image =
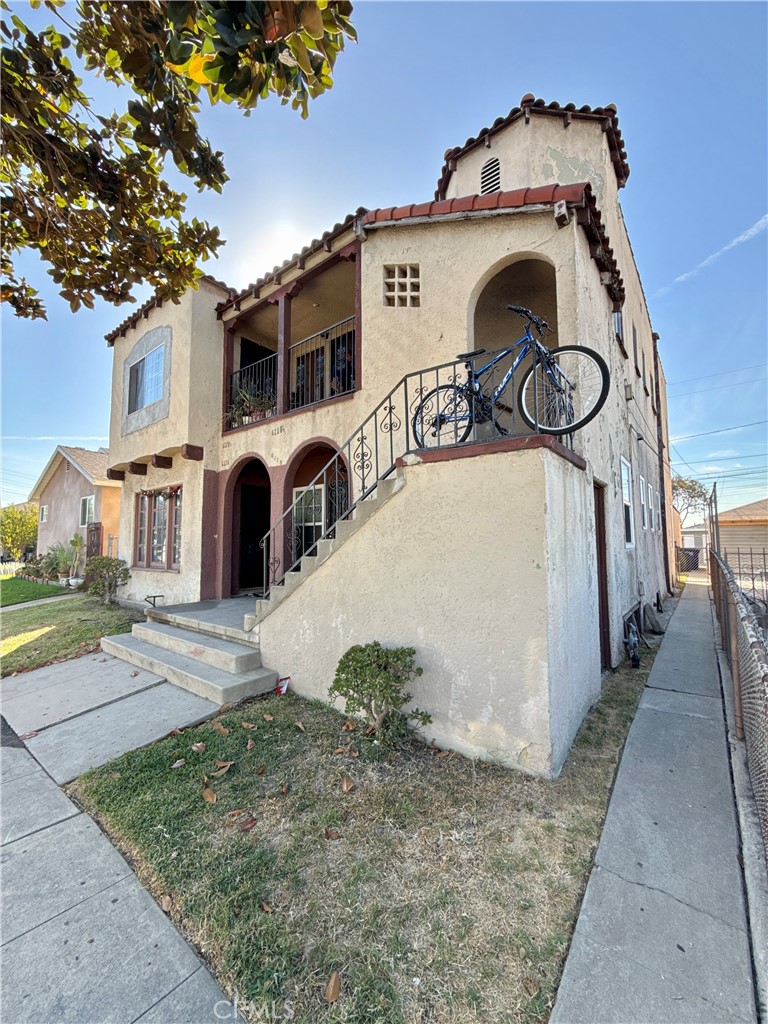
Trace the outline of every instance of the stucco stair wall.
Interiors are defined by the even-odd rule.
[[[353,510],[349,519],[337,522],[335,526],[335,537],[331,539],[323,539],[318,542],[313,553],[303,557],[298,570],[287,574],[282,584],[271,589],[268,600],[256,600],[256,616],[248,615],[244,616],[244,627],[246,631],[252,630],[268,616],[305,582],[308,578],[361,529],[363,525],[405,486],[406,480],[402,469],[398,469],[393,476],[379,481],[375,491],[372,496],[361,501]]]

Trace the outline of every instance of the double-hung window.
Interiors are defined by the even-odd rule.
[[[85,527],[94,522],[95,508],[95,495],[80,498],[80,512],[79,523],[80,527]]]
[[[163,395],[164,346],[160,345],[130,367],[128,412],[132,413],[159,400]]]
[[[135,566],[158,569],[177,569],[180,565],[181,553],[182,503],[182,491],[180,487],[141,493],[138,497],[136,519],[135,542]]]
[[[47,522],[48,518],[48,505],[41,505],[40,507],[39,522],[43,523]]]
[[[649,482],[648,487],[648,503],[649,527],[651,531],[655,531],[655,518],[654,495],[654,491],[652,486]]]
[[[661,498],[660,491],[661,490],[657,489],[656,496],[656,503],[657,531],[661,532],[662,528],[661,507]]]
[[[621,462],[622,494],[624,518],[625,547],[629,548],[634,546],[634,526],[632,492],[632,471],[630,463],[622,457]]]
[[[648,526],[646,499],[646,485],[645,478],[641,475],[639,478],[639,486],[641,509],[641,521],[643,530],[647,530]]]

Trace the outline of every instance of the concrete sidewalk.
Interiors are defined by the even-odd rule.
[[[757,1021],[737,828],[707,582],[704,578],[690,580],[670,621],[627,740],[601,837],[550,1024],[714,1024]]]

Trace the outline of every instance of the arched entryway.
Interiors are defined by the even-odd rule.
[[[349,504],[349,482],[346,464],[342,459],[334,459],[337,450],[329,444],[321,442],[309,446],[297,455],[286,476],[286,506],[294,505],[294,512],[290,526],[290,535],[285,538],[288,548],[288,564],[292,564],[313,548],[317,541],[331,525],[347,511]]]
[[[497,271],[484,286],[476,302],[473,321],[473,348],[484,348],[491,353],[516,342],[524,333],[525,321],[507,309],[508,304],[522,306],[548,321],[552,333],[545,333],[542,341],[547,347],[554,348],[559,344],[558,333],[556,271],[550,262],[532,257],[515,259]],[[515,410],[513,389],[509,386],[503,398],[499,422],[506,429],[514,433],[528,433],[529,429]],[[493,386],[500,382],[518,352],[496,366]],[[517,370],[516,381],[521,380],[528,361]]]
[[[265,557],[259,542],[270,530],[271,486],[269,473],[263,462],[256,457],[243,464],[234,485],[232,508],[232,558],[231,591],[234,595],[248,590],[257,593],[263,591],[265,582]]]

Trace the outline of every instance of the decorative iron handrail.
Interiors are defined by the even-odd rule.
[[[418,409],[421,422],[425,422],[425,412],[440,414],[448,409],[455,387],[465,382],[467,373],[464,361],[452,361],[404,376],[344,443],[260,541],[264,559],[265,598],[272,587],[282,583],[287,574],[298,567],[303,557],[312,556],[320,540],[334,538],[336,522],[347,519],[359,503],[373,494],[379,483],[391,475],[399,458],[421,447],[414,436],[414,423]],[[511,367],[511,356],[500,361],[482,380],[483,393],[477,397],[471,417],[465,417],[469,436],[459,438],[448,431],[447,438],[430,436],[426,446],[431,449],[487,442],[530,433],[529,429],[516,430],[516,414],[510,405],[490,401],[493,391]],[[483,362],[491,360],[497,353],[483,355]],[[511,380],[508,394],[514,394],[514,384]]]

